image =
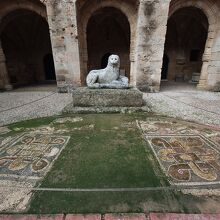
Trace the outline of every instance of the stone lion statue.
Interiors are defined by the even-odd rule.
[[[124,76],[120,76],[120,59],[118,55],[111,55],[108,59],[108,64],[106,68],[104,69],[97,70],[93,70],[90,72],[89,73],[86,80],[87,86],[90,88],[100,88],[119,89],[124,89],[129,88],[129,82],[128,78]]]

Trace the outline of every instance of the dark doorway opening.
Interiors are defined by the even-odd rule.
[[[101,63],[101,67],[102,69],[106,68],[108,64],[108,60],[109,56],[113,55],[110,53],[106,53],[102,58]]]
[[[169,66],[169,58],[166,53],[165,55],[164,53],[163,60],[163,64],[162,68],[161,77],[162,80],[166,80],[167,78]]]
[[[53,56],[52,54],[47,54],[46,56],[45,54],[43,61],[44,63],[45,77],[46,80],[56,80],[55,69],[54,63]]]
[[[203,60],[202,60],[208,34],[209,24],[208,20],[206,16],[202,10],[194,7],[185,7],[178,10],[171,15],[168,21],[166,38],[164,54],[169,54],[169,66],[167,75],[167,79],[171,81],[175,81],[185,83],[198,83],[203,63]],[[165,55],[164,60],[164,65],[162,71],[162,79],[164,79],[166,75],[167,62],[167,58]],[[196,75],[196,81],[194,80]]]
[[[107,65],[109,55],[114,54],[119,55],[120,59],[120,65],[122,71],[123,69],[129,79],[130,75],[130,25],[128,20],[126,16],[119,10],[113,7],[106,7],[98,10],[92,15],[88,22],[87,27],[87,38],[88,60],[88,72],[95,69],[105,68]]]
[[[45,83],[45,78],[50,79],[55,79],[54,74],[54,69],[52,52],[50,36],[48,23],[45,18],[34,12],[29,10],[19,9],[11,12],[3,18],[0,27],[0,37],[2,42],[2,46],[6,57],[6,63],[9,77],[10,81],[14,88],[23,86],[41,84]],[[45,58],[45,54],[51,54]],[[47,72],[46,77],[45,76],[45,71]]]

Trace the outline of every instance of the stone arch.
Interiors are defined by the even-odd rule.
[[[126,16],[119,10],[111,7],[106,7],[101,9],[100,9],[94,13],[94,14],[89,20],[86,33],[87,35],[87,41],[88,63],[88,72],[94,69],[101,69],[101,61],[104,54],[116,54],[120,56],[121,64],[121,68],[124,74],[130,79],[130,25],[128,21]]]
[[[215,16],[218,11],[218,9],[217,5],[213,4],[213,1],[211,0],[204,1],[194,0],[188,0],[184,1],[180,0],[172,0],[170,4],[169,15],[169,17],[178,10],[182,8],[191,7],[195,7],[203,11],[203,12],[207,17],[209,22],[210,30],[212,30],[212,26],[211,25],[216,23],[217,19],[216,16]]]
[[[174,13],[180,9],[190,7],[194,7],[201,10],[207,18],[209,27],[208,32],[207,40],[206,41],[205,48],[202,60],[203,62],[201,72],[200,80],[198,86],[200,88],[205,88],[206,86],[208,74],[207,75],[208,70],[208,66],[211,58],[211,49],[214,42],[214,37],[216,30],[216,23],[218,22],[218,18],[216,15],[218,14],[219,10],[217,4],[214,3],[213,0],[202,1],[200,0],[184,0],[186,1],[178,0],[172,0],[170,4],[169,14],[168,17],[170,18]]]
[[[19,2],[14,0],[9,1],[5,1],[5,0],[0,3],[1,7],[0,8],[0,22],[1,24],[1,20],[8,14],[13,11],[21,9],[25,10],[29,10],[34,12],[41,16],[47,20],[47,16],[46,7],[40,0],[30,1],[26,0],[26,1]]]
[[[46,80],[44,76],[43,59],[44,55],[48,53],[52,53],[51,43],[50,39],[49,28],[47,21],[47,16],[46,9],[45,5],[39,1],[26,1],[18,2],[14,0],[9,1],[2,1],[0,4],[0,34],[2,50],[6,59],[5,65],[7,70],[7,78],[10,79],[10,83],[16,85],[23,85],[31,83],[40,82]],[[35,36],[35,40],[28,36],[31,34],[29,29],[25,30],[28,27],[34,30],[32,34],[35,32],[40,34]],[[23,44],[24,47],[30,48],[29,55],[25,54],[27,50],[25,49],[21,50]],[[20,33],[19,36],[16,34],[16,30]],[[23,75],[22,72],[26,72],[26,76]],[[18,28],[13,29],[14,25]],[[35,45],[44,45],[37,48],[39,47]],[[44,42],[39,43],[42,39]],[[33,19],[31,22],[29,18]],[[30,25],[34,24],[35,26]]]
[[[90,1],[85,1],[84,0],[85,4],[83,4],[78,0],[77,3],[77,15],[78,31],[79,37],[80,53],[80,57],[81,63],[80,61],[81,69],[81,79],[82,85],[85,81],[85,75],[87,74],[88,70],[87,71],[88,56],[87,39],[86,34],[88,22],[95,12],[104,8],[114,8],[120,11],[121,11],[121,13],[125,15],[129,23],[130,27],[130,73],[132,73],[135,71],[132,71],[134,67],[135,41],[136,30],[137,14],[137,10],[136,3],[134,4],[130,4],[126,1],[122,1],[120,2],[116,0],[106,0],[95,4]],[[133,75],[131,74],[130,75],[130,80],[132,84],[133,79]],[[135,2],[137,1],[132,1]],[[82,5],[79,4],[81,3]]]

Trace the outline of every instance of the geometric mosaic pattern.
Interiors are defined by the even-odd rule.
[[[52,163],[58,156],[69,140],[69,136],[60,136],[49,134],[29,133],[25,133],[0,147],[0,177],[5,175],[10,176],[18,175],[20,177],[43,177],[50,167]]]
[[[39,186],[40,182],[51,168],[53,164],[67,144],[70,138],[69,136],[63,135],[68,130],[57,130],[52,126],[42,126],[38,127],[29,128],[17,127],[19,128],[14,127],[12,131],[20,131],[16,134],[10,135],[11,130],[6,127],[0,127],[0,199],[0,211],[8,211],[13,212],[26,210],[33,194],[32,188]],[[61,123],[60,127],[64,127]],[[9,135],[4,135],[9,132]]]
[[[147,139],[162,168],[173,184],[182,185],[185,183],[192,185],[203,183],[203,184],[207,183],[209,184],[220,183],[220,152],[216,148],[216,147],[200,136],[178,135],[180,136],[148,136]]]
[[[214,142],[219,149],[220,151],[220,129],[213,128],[210,126],[206,126],[188,122],[184,122],[176,120],[177,119],[160,118],[156,121],[155,118],[150,118],[150,117],[143,121],[137,121],[138,127],[141,129],[144,134],[151,135],[149,134],[165,135],[176,134],[174,135],[181,134],[190,134],[188,135],[196,134],[201,135],[213,142]]]
[[[141,129],[144,133],[151,134],[158,134],[162,135],[171,134],[189,134],[191,133],[191,129],[185,125],[183,124],[178,123],[174,120],[169,120],[171,121],[165,120],[161,120],[155,121],[155,117],[154,119],[149,118],[145,121],[139,121],[139,125]]]
[[[37,185],[43,178],[50,169],[52,165],[61,152],[67,144],[69,140],[70,136],[62,136],[59,134],[54,134],[53,129],[45,128],[39,128],[39,130],[31,131],[26,132],[15,136],[3,137],[0,136],[0,185],[3,187],[11,187],[7,189],[0,188],[0,211],[10,210],[13,211],[21,211],[26,210],[28,204],[33,194],[31,187],[36,187]]]
[[[157,120],[154,118],[148,118],[143,121],[136,121],[139,127],[142,131],[157,159],[162,169],[168,178],[170,183],[176,185],[188,185],[211,184],[220,183],[220,131],[209,127],[187,122],[185,123],[175,119],[161,118]]]

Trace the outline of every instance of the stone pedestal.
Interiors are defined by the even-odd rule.
[[[98,89],[80,88],[75,89],[72,94],[73,96],[73,103],[65,109],[66,112],[81,113],[93,113],[116,112],[126,112],[147,111],[144,105],[145,105],[143,98],[143,93],[138,90],[133,88],[129,89]]]
[[[139,90],[135,89],[96,89],[80,88],[73,91],[73,106],[80,107],[142,107],[144,103],[143,102],[143,95]]]

